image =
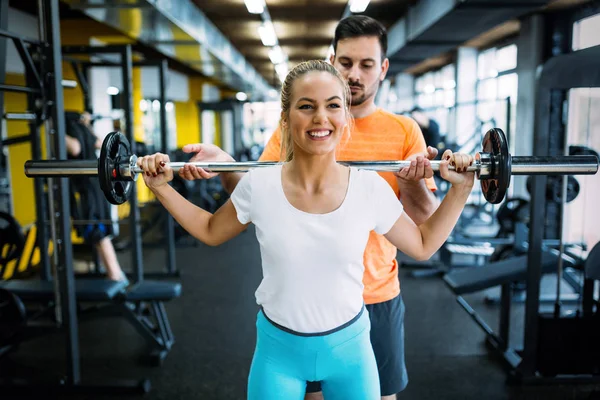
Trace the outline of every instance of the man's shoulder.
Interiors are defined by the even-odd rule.
[[[403,115],[395,114],[391,112],[378,108],[376,112],[372,114],[372,118],[380,121],[378,122],[382,122],[400,126],[403,129],[407,131],[412,131],[416,123],[412,118]]]

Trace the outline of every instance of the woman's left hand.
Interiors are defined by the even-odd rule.
[[[454,186],[472,187],[474,183],[475,172],[467,172],[467,168],[473,164],[474,158],[470,155],[462,153],[454,153],[448,149],[443,154],[440,163],[440,175]],[[448,166],[453,166],[455,170],[449,170]]]

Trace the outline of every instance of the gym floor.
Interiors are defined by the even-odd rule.
[[[177,248],[177,264],[181,274],[183,296],[166,305],[176,342],[161,368],[146,366],[139,360],[145,346],[140,337],[124,319],[117,318],[89,321],[79,325],[82,361],[82,376],[84,380],[103,381],[107,379],[151,379],[152,390],[144,399],[169,399],[240,400],[245,398],[246,381],[255,342],[255,320],[257,309],[253,293],[260,281],[261,274],[259,249],[253,231],[249,230],[230,242],[217,248],[203,246]],[[400,269],[402,291],[407,309],[405,325],[406,333],[406,358],[410,383],[399,399],[545,399],[590,399],[599,397],[586,387],[512,387],[505,384],[506,376],[499,361],[486,352],[483,332],[458,304],[450,291],[439,278],[416,279],[409,276],[408,271]],[[1,363],[2,373],[23,377],[38,377],[64,373],[64,335],[48,335],[22,345],[19,350]],[[493,328],[497,327],[497,308],[483,305],[483,297],[491,292],[483,292],[465,297]],[[144,248],[145,271],[164,271],[165,251],[155,248]],[[515,305],[513,315],[513,346],[522,336],[523,306]],[[78,399],[113,399],[130,398],[125,396],[77,395]],[[125,251],[118,254],[126,270],[129,266],[129,254]],[[554,286],[550,281],[543,284],[550,292]]]

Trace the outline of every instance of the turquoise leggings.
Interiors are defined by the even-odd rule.
[[[380,387],[377,366],[370,340],[370,322],[367,311],[363,310],[352,323],[330,333],[312,336],[308,336],[288,331],[267,319],[262,310],[257,315],[257,341],[248,381],[248,400],[302,400],[305,394],[307,381],[321,381],[322,390],[326,400],[371,400],[380,399]]]

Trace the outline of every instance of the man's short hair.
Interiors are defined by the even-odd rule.
[[[337,26],[335,31],[333,47],[334,47],[334,52],[337,52],[337,45],[339,40],[368,36],[374,36],[378,38],[382,52],[382,60],[386,59],[387,47],[387,32],[384,26],[379,22],[371,17],[360,15],[354,15],[341,20]]]

